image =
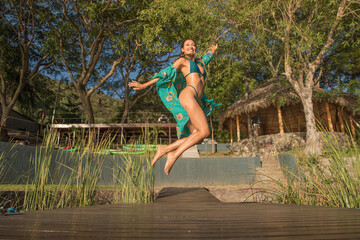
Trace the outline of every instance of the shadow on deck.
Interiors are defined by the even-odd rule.
[[[360,209],[351,209],[316,207],[257,203],[222,203],[203,188],[166,188],[161,191],[154,204],[119,204],[29,212],[4,216],[0,216],[0,239],[126,239],[240,239],[245,238],[258,239],[360,239]]]

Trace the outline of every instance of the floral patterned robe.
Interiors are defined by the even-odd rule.
[[[189,118],[188,114],[183,107],[182,107],[178,98],[180,93],[186,86],[186,81],[183,75],[179,69],[179,71],[170,64],[170,66],[153,75],[153,76],[148,79],[151,80],[158,77],[159,78],[156,84],[156,88],[159,95],[162,101],[165,105],[168,110],[172,113],[177,123],[177,137],[180,139],[186,137],[190,135],[190,131],[187,125]],[[220,104],[216,104],[213,99],[208,99],[204,93],[202,98],[199,103],[206,117],[208,117],[215,107],[222,105]],[[210,53],[204,55],[201,59],[206,66],[212,59],[213,55]],[[166,72],[166,76],[162,75]]]

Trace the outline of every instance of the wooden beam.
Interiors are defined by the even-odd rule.
[[[99,146],[100,140],[100,128],[99,126],[97,133],[97,146]]]
[[[232,145],[233,141],[232,127],[232,120],[230,117],[230,124],[229,128],[230,132],[230,142]]]
[[[329,130],[330,132],[334,132],[334,130],[332,122],[331,115],[329,107],[329,104],[326,100],[325,102],[325,106],[327,117]]]
[[[279,124],[279,131],[280,133],[284,133],[283,119],[281,109],[279,105],[277,105],[278,120]]]
[[[240,129],[239,115],[236,115],[236,119],[237,129],[237,141],[239,142],[241,140]]]
[[[172,140],[171,137],[171,127],[169,125],[169,143],[170,145]]]
[[[338,115],[340,123],[341,133],[345,133],[344,121],[343,120],[342,111],[340,107],[340,106],[337,107],[338,113]]]
[[[351,115],[349,116],[350,124],[351,132],[354,137],[356,133],[355,134],[355,129],[352,116]]]
[[[123,145],[123,139],[124,137],[123,135],[124,131],[123,133],[124,129],[125,128],[121,127],[121,134],[120,145]]]

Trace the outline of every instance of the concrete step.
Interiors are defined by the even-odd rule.
[[[184,158],[198,158],[200,157],[197,145],[195,145],[191,147],[184,152],[181,157]]]

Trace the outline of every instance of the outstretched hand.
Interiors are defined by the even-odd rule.
[[[216,44],[212,45],[209,49],[209,53],[210,52],[214,53],[217,49],[218,48],[218,44]]]
[[[155,83],[158,79],[159,78],[154,78],[154,79],[150,81],[145,83],[145,84],[140,83],[136,81],[133,81],[128,84],[129,87],[133,87],[135,91],[141,90]],[[166,73],[165,72],[161,74],[165,75],[163,76],[166,77]]]
[[[141,90],[145,88],[144,84],[142,84],[136,81],[133,81],[128,84],[130,86],[128,87],[133,87],[135,91]]]

